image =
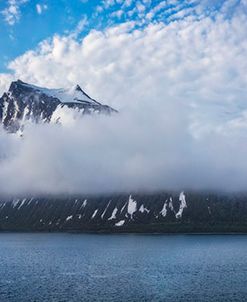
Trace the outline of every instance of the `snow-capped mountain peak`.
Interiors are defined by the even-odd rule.
[[[23,82],[20,80],[11,83],[9,90],[3,94],[3,95],[0,99],[0,122],[4,127],[6,129],[11,132],[15,132],[20,129],[25,121],[29,120],[33,122],[56,122],[61,121],[59,114],[63,115],[63,111],[69,111],[65,109],[75,110],[74,109],[82,115],[87,114],[92,114],[96,113],[101,114],[110,114],[116,112],[118,112],[109,106],[101,104],[84,92],[79,85],[66,89],[62,88],[52,89],[41,87]]]
[[[81,88],[78,84],[70,88],[64,89],[65,88],[52,89],[41,87],[38,86],[25,83],[20,80],[17,80],[17,82],[13,82],[15,85],[20,86],[18,85],[23,86],[35,92],[40,94],[44,94],[53,98],[57,99],[62,103],[66,104],[67,103],[74,103],[78,102],[81,103],[85,102],[99,105],[100,103],[93,99],[81,89]]]

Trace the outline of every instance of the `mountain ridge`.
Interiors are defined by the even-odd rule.
[[[8,91],[3,93],[2,97],[0,99],[0,124],[9,132],[13,133],[23,129],[25,122],[29,121],[37,123],[47,123],[52,122],[56,123],[61,122],[61,110],[64,114],[69,109],[82,115],[87,114],[104,114],[109,115],[117,112],[118,111],[107,105],[104,105],[92,98],[85,92],[82,89],[78,84],[70,89],[65,89],[61,88],[57,89],[50,89],[41,87],[26,83],[20,80],[18,80],[11,83]]]

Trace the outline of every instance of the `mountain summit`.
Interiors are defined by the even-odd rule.
[[[7,131],[11,132],[15,132],[22,128],[25,122],[29,120],[36,123],[43,122],[59,122],[63,112],[69,109],[82,115],[87,114],[111,114],[117,111],[109,106],[101,104],[84,92],[78,84],[70,89],[52,89],[44,88],[33,85],[18,80],[13,82],[12,82],[8,91],[4,93],[0,100],[0,122]]]

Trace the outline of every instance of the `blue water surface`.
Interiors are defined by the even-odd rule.
[[[0,233],[0,302],[52,301],[56,302],[69,301],[163,301],[167,302],[182,301],[247,301],[247,236],[243,235],[103,235],[70,234],[7,233]]]

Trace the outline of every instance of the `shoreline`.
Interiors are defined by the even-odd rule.
[[[90,231],[86,232],[80,231],[44,231],[24,230],[8,230],[4,231],[0,231],[0,235],[3,234],[63,234],[84,235],[152,235],[152,236],[156,235],[173,236],[177,236],[181,235],[186,236],[190,236],[203,235],[208,236],[217,235],[215,236],[224,235],[228,236],[231,235],[237,235],[246,236],[247,232],[106,232],[98,231],[100,232]]]

